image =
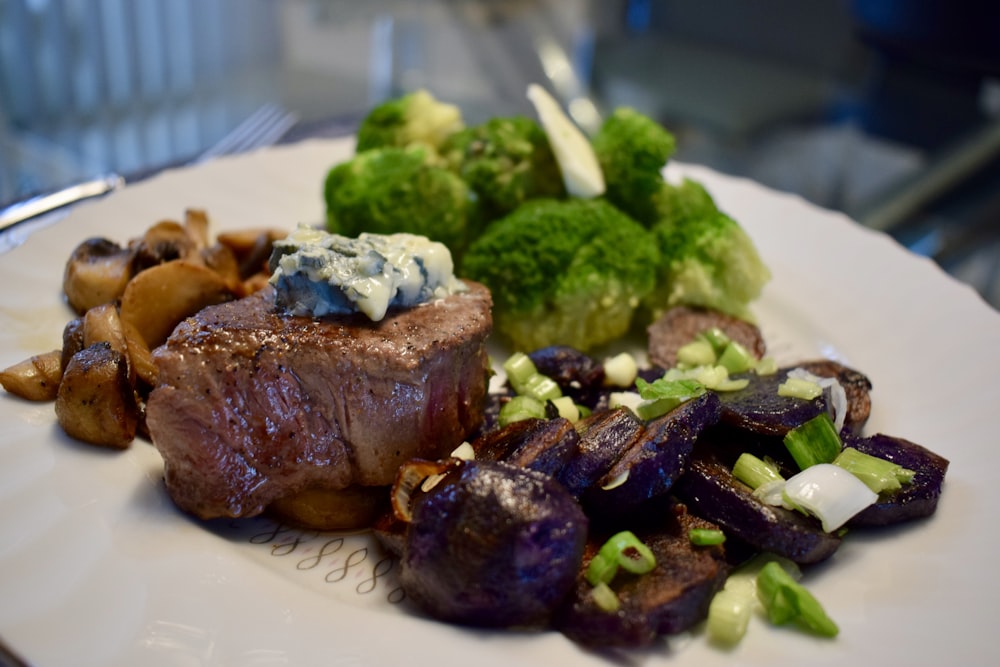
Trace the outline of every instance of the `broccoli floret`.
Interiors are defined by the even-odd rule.
[[[650,232],[603,199],[569,199],[533,199],[492,223],[478,239],[471,243],[460,265],[460,275],[483,283],[492,290],[495,330],[507,337],[516,349],[532,350],[554,344],[567,344],[584,351],[619,338],[628,331],[639,301],[653,289],[659,255]]]
[[[534,119],[522,116],[492,118],[484,123],[459,131],[446,140],[440,151],[448,163],[470,186],[478,196],[485,215],[490,218],[499,217],[511,211],[527,199],[543,197],[560,197],[565,195],[562,175],[544,130]]]
[[[461,253],[478,219],[474,198],[465,182],[453,172],[432,162],[430,149],[422,146],[412,146],[408,148],[391,147],[372,149],[356,154],[351,160],[338,164],[328,172],[324,186],[328,231],[354,237],[362,232],[383,233],[407,232],[426,236],[447,245],[456,258]]]
[[[633,218],[646,225],[651,224],[659,217],[654,200],[663,183],[662,169],[676,148],[674,136],[661,125],[647,116],[629,107],[619,107],[605,120],[591,141],[605,178],[607,199]]]
[[[701,183],[689,178],[685,178],[678,184],[663,182],[653,197],[656,224],[668,221],[672,224],[679,224],[686,220],[711,215],[719,211],[712,197]]]
[[[424,144],[436,150],[449,135],[465,128],[461,112],[457,106],[439,101],[425,90],[419,90],[387,101],[370,110],[360,124],[356,134],[356,148],[358,152],[381,147],[405,147],[415,144]]]
[[[680,304],[712,308],[752,321],[749,304],[760,295],[761,290],[770,278],[770,273],[749,236],[735,220],[717,209],[711,198],[700,184],[689,180],[678,186],[665,185],[663,201],[670,202],[666,216],[650,228],[662,256],[656,288],[645,298],[644,304],[654,319],[671,307]]]

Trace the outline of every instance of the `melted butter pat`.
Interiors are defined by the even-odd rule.
[[[361,311],[374,321],[382,320],[390,307],[410,307],[468,289],[455,275],[451,252],[442,244],[417,235],[401,233],[388,235],[362,234],[355,238],[333,234],[301,224],[291,235],[277,243],[271,259],[272,283],[276,289],[276,305],[290,314],[317,317]]]

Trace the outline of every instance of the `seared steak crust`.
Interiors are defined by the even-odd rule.
[[[353,485],[391,485],[399,465],[412,458],[442,458],[479,426],[486,396],[489,367],[485,343],[492,326],[490,292],[480,285],[470,283],[470,290],[410,309],[393,312],[378,323],[358,314],[317,320],[275,313],[271,288],[241,300],[207,308],[181,324],[154,354],[159,371],[159,384],[147,401],[147,420],[152,440],[164,458],[167,489],[179,507],[202,518],[254,516],[275,500],[306,489],[340,489]]]

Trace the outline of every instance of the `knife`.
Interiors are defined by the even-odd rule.
[[[97,178],[70,186],[47,194],[37,196],[12,205],[0,211],[0,232],[17,224],[77,202],[87,199],[104,195],[125,185],[125,179],[117,174],[108,174]]]

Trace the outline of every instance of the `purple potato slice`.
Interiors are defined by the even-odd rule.
[[[535,628],[545,626],[551,614],[575,584],[590,523],[577,502],[558,482],[546,475],[501,462],[469,461],[457,465],[432,490],[414,499],[401,562],[401,584],[406,593],[426,613],[441,620],[469,626]]]

